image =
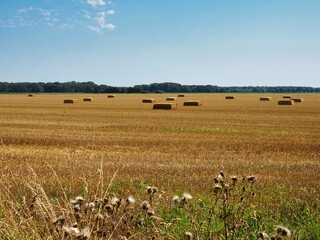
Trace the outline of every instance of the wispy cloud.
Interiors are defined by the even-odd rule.
[[[116,11],[110,7],[114,7],[113,1],[101,0],[69,0],[73,6],[72,11],[62,6],[58,6],[51,1],[45,1],[38,5],[28,6],[18,9],[11,13],[8,13],[6,19],[0,16],[0,27],[12,28],[19,27],[46,27],[61,29],[69,29],[83,27],[97,33],[102,33],[107,30],[113,30],[117,27],[110,21],[112,17],[116,12]]]
[[[100,28],[98,27],[93,26],[89,25],[88,28],[89,29],[94,32],[99,33],[101,33],[102,32]]]
[[[92,6],[94,7],[99,6],[105,6],[107,3],[103,0],[87,0],[87,3]]]
[[[101,28],[106,29],[112,30],[115,29],[115,25],[111,24],[112,23],[107,23],[106,16],[109,15],[108,12],[99,12],[98,15],[99,16],[95,18],[97,22]]]

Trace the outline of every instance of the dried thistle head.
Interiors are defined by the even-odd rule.
[[[172,199],[172,202],[175,203],[179,203],[180,201],[180,200],[179,196],[175,195]]]
[[[149,202],[147,201],[143,201],[141,205],[141,207],[143,210],[147,210],[151,209],[151,206]]]
[[[146,190],[149,195],[154,195],[154,193],[158,192],[158,188],[157,187],[147,186]]]
[[[269,235],[264,232],[260,232],[259,235],[259,239],[264,240],[270,240],[270,237],[268,236]]]
[[[249,175],[251,176],[247,176],[246,180],[247,178],[247,182],[251,183],[255,182],[256,178],[254,175]]]
[[[186,202],[187,202],[187,201],[192,199],[192,195],[188,193],[183,193],[183,195],[181,199],[181,201]]]
[[[291,235],[291,231],[287,228],[283,226],[278,225],[278,226],[275,227],[275,232],[276,230],[277,234],[283,237],[290,237]]]
[[[233,184],[235,184],[238,180],[237,176],[232,176],[231,179]]]
[[[122,201],[118,198],[114,196],[113,198],[112,196],[111,203],[112,206],[118,206],[116,207],[120,206],[121,202]]]
[[[215,184],[213,188],[214,193],[217,193],[222,190],[222,186],[219,184]]]
[[[82,204],[84,200],[85,199],[81,196],[77,196],[75,199],[76,203],[78,204]]]
[[[155,213],[153,209],[148,209],[147,213],[150,218],[152,216],[155,215]]]
[[[192,240],[193,238],[193,234],[190,232],[185,232],[184,235],[184,239],[187,240]]]
[[[134,204],[136,202],[135,198],[131,195],[126,199],[127,204]]]

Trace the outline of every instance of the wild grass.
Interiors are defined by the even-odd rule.
[[[160,239],[170,238],[181,239],[186,232],[190,232],[194,238],[198,235],[200,239],[206,239],[207,233],[203,225],[208,225],[208,221],[215,196],[212,191],[214,174],[222,170],[230,176],[248,176],[255,174],[258,180],[255,184],[255,194],[253,202],[241,216],[252,230],[251,236],[245,227],[241,235],[234,235],[234,239],[256,239],[261,230],[271,237],[274,233],[275,226],[282,225],[290,229],[293,239],[319,239],[319,209],[320,143],[319,96],[315,94],[300,95],[306,100],[302,104],[287,107],[277,105],[277,100],[281,99],[283,95],[272,95],[273,102],[263,103],[259,101],[260,95],[235,95],[236,99],[231,102],[225,101],[223,94],[190,94],[189,98],[202,100],[203,104],[201,108],[179,108],[175,111],[153,111],[150,105],[142,104],[141,100],[145,95],[119,95],[110,102],[105,95],[95,95],[95,101],[89,105],[81,101],[75,105],[63,105],[63,99],[75,97],[75,95],[37,95],[37,99],[21,95],[0,95],[0,176],[1,184],[0,229],[5,235],[10,230],[9,226],[17,226],[8,238],[15,239],[42,238],[37,231],[49,233],[52,226],[48,226],[43,222],[34,228],[36,221],[27,225],[29,230],[25,236],[19,226],[15,209],[21,208],[25,198],[27,209],[32,203],[35,191],[42,194],[40,199],[42,203],[50,202],[50,208],[40,208],[50,217],[59,217],[59,213],[74,214],[69,200],[81,195],[87,203],[94,200],[101,192],[111,194],[123,199],[132,194],[136,200],[132,213],[147,217],[147,213],[141,212],[140,204],[145,200],[151,201],[145,191],[147,186],[156,186],[160,189],[154,196],[165,190],[162,200],[155,196],[155,215],[164,219],[165,225],[156,228],[169,234],[159,236]],[[193,196],[187,208],[172,204],[173,195],[178,195],[180,199],[185,191]],[[224,239],[226,233],[221,231],[225,225],[217,220],[209,224],[217,224],[211,232],[212,239]],[[149,237],[154,233],[148,228],[139,229],[136,239]],[[166,95],[153,96],[157,102],[165,99]],[[177,106],[182,106],[184,100],[177,98]],[[69,228],[73,222],[71,216],[66,224]],[[120,231],[111,237],[120,236],[126,231]],[[215,208],[215,216],[222,209]],[[86,96],[79,94],[76,98],[80,99]],[[223,203],[223,198],[219,198],[219,206]],[[113,175],[117,170],[117,176],[113,180]],[[227,230],[230,237],[233,233]],[[23,214],[29,214],[26,209]]]

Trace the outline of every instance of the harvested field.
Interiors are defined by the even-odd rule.
[[[111,104],[107,102],[105,94],[96,94],[93,104],[87,104],[81,101],[75,106],[61,104],[64,99],[85,98],[86,94],[37,94],[37,98],[26,99],[26,94],[0,95],[0,167],[2,183],[10,187],[10,191],[19,197],[26,193],[27,200],[33,197],[22,183],[27,182],[32,178],[31,167],[37,175],[37,180],[44,188],[53,201],[62,194],[62,188],[69,199],[83,193],[84,189],[96,189],[99,178],[103,170],[102,184],[106,188],[110,185],[110,192],[125,196],[133,192],[139,200],[143,200],[146,185],[158,186],[170,200],[178,192],[190,192],[194,197],[194,202],[198,204],[198,194],[203,199],[211,198],[212,194],[213,179],[218,171],[223,171],[228,175],[246,176],[254,174],[257,178],[255,203],[259,209],[284,209],[282,215],[289,211],[291,217],[295,208],[291,209],[288,200],[309,203],[313,210],[319,204],[320,192],[319,186],[320,174],[320,99],[318,94],[300,94],[306,102],[290,107],[279,107],[276,100],[264,105],[257,100],[264,95],[254,94],[236,94],[237,106],[225,100],[223,94],[190,94],[189,98],[201,100],[207,104],[196,108],[180,107],[173,111],[154,111],[149,104],[141,104],[141,99],[146,98],[145,94],[118,95]],[[150,94],[157,102],[163,100],[166,94],[154,95]],[[272,94],[272,99],[281,99],[282,95]],[[59,178],[53,174],[53,169]],[[115,178],[111,181],[116,172]]]

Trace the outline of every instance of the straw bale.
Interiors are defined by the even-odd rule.
[[[176,99],[176,97],[167,97],[166,100],[169,101],[175,101]]]
[[[188,100],[190,101],[185,101],[183,104],[183,106],[202,106],[202,101],[200,100]]]
[[[169,110],[177,109],[177,104],[175,103],[158,103],[153,105],[153,109],[156,109]]]
[[[233,96],[226,96],[225,99],[235,99],[235,97]]]
[[[95,99],[92,97],[86,97],[82,99],[84,100],[82,101],[87,102],[91,102]]]
[[[78,100],[76,99],[65,99],[64,102],[65,104],[69,104],[78,103]]]
[[[291,98],[291,100],[293,100],[295,102],[300,103],[304,101],[304,99],[302,98]]]
[[[271,99],[271,97],[262,97],[261,96],[260,101],[270,101]]]
[[[292,100],[280,100],[279,102],[278,100],[278,105],[293,105],[294,103],[294,101]]]
[[[143,98],[142,103],[151,103],[155,102],[155,99],[151,98],[147,98],[149,99],[144,99]]]

